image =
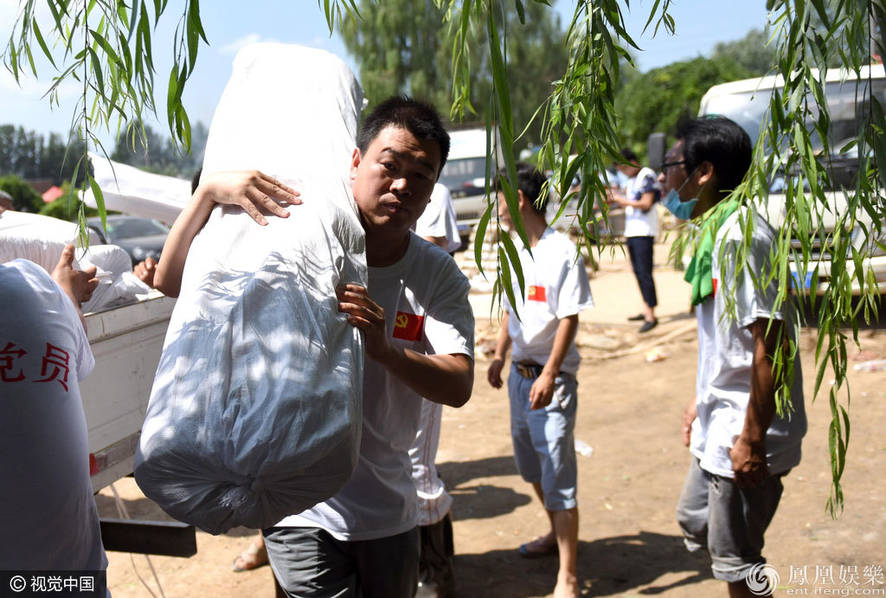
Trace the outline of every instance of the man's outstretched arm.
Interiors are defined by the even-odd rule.
[[[85,320],[81,308],[81,303],[89,300],[98,284],[98,280],[95,276],[97,269],[94,265],[84,271],[73,269],[74,246],[70,244],[63,249],[60,259],[50,275],[70,299],[77,311],[82,325],[86,328]]]
[[[215,204],[239,205],[260,225],[268,224],[263,214],[271,214],[281,217],[289,217],[288,213],[280,204],[300,204],[299,193],[273,178],[258,171],[215,173],[204,175],[191,200],[175,221],[162,250],[162,259],[157,265],[154,277],[154,286],[168,296],[177,297],[180,292],[182,274],[190,246],[194,238],[205,224]]]

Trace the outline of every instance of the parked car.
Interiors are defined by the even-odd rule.
[[[128,253],[134,265],[150,257],[158,260],[169,231],[168,227],[156,220],[147,218],[121,215],[109,215],[107,219],[107,231],[102,228],[101,218],[96,217],[87,219],[88,227],[98,235],[102,243],[120,246]]]

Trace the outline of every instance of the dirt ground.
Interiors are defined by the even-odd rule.
[[[725,587],[711,577],[707,558],[686,553],[674,520],[674,510],[690,457],[679,438],[680,413],[694,390],[697,348],[694,320],[685,313],[685,293],[659,312],[661,325],[640,340],[623,318],[636,312],[636,290],[622,260],[616,257],[591,283],[598,305],[609,298],[617,306],[599,318],[584,315],[578,341],[583,360],[579,375],[579,409],[575,436],[593,450],[578,456],[580,528],[579,573],[583,596],[725,596]],[[826,387],[812,403],[814,330],[805,329],[801,340],[809,426],[802,464],[787,476],[781,505],[767,533],[764,553],[780,577],[780,595],[841,593],[886,595],[882,570],[886,567],[886,511],[879,481],[886,466],[886,372],[848,372],[852,394],[850,453],[842,484],[847,508],[836,521],[824,511],[831,478],[826,437],[830,418]],[[547,519],[530,488],[515,472],[509,435],[506,390],[494,391],[484,380],[489,359],[478,353],[474,395],[463,409],[445,409],[438,465],[454,497],[455,564],[459,597],[521,598],[549,596],[556,578],[556,558],[525,560],[515,550],[522,543],[546,531]],[[231,560],[247,545],[253,532],[241,528],[217,537],[197,532],[198,554],[191,558],[151,557],[109,552],[108,582],[115,598],[161,596],[150,569],[155,570],[165,596],[272,597],[273,587],[269,567],[245,573],[231,572]],[[163,513],[139,492],[131,478],[114,485],[131,518],[165,520]],[[862,350],[850,346],[849,355],[857,361],[886,358],[886,332],[881,325],[860,331]],[[102,516],[119,517],[112,492],[106,488],[97,498]],[[496,324],[478,318],[478,341],[493,336]],[[655,278],[665,290],[677,276],[658,265]],[[646,353],[656,343],[665,359],[648,363]],[[841,572],[857,571],[858,586],[851,584]],[[805,581],[796,576],[805,567]]]

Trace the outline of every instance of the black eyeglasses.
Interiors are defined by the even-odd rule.
[[[673,166],[683,165],[686,164],[686,159],[680,160],[662,163],[660,167],[662,172]]]

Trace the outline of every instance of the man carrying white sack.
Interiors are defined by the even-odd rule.
[[[409,231],[425,208],[448,153],[449,139],[432,107],[407,99],[393,98],[379,105],[364,121],[350,167],[352,190],[366,236],[369,289],[348,283],[339,288],[339,308],[365,335],[363,434],[357,468],[348,483],[334,497],[306,511],[286,518],[264,532],[271,565],[285,596],[354,596],[391,598],[412,596],[417,585],[418,557],[417,507],[408,449],[416,435],[422,398],[459,408],[469,400],[473,382],[473,318],[468,299],[469,283],[446,253]],[[261,225],[267,222],[261,212],[286,218],[290,215],[280,204],[312,202],[306,193],[299,198],[293,190],[260,172],[207,176],[169,236],[155,280],[160,289],[174,294],[190,242],[216,203],[239,204]]]
[[[298,210],[299,218],[273,218],[262,228],[237,206],[218,206],[200,213],[181,278],[180,295],[171,315],[135,457],[134,474],[140,489],[169,515],[215,535],[238,525],[260,530],[331,497],[349,480],[358,462],[362,423],[363,337],[339,310],[336,290],[343,281],[367,285],[366,237],[351,195],[349,161],[358,129],[362,92],[348,66],[329,52],[285,44],[252,44],[241,49],[233,62],[232,73],[212,118],[203,163],[201,197],[211,203],[213,193],[234,190],[243,176],[229,173],[236,170],[264,171],[296,185],[311,201],[285,210]]]

